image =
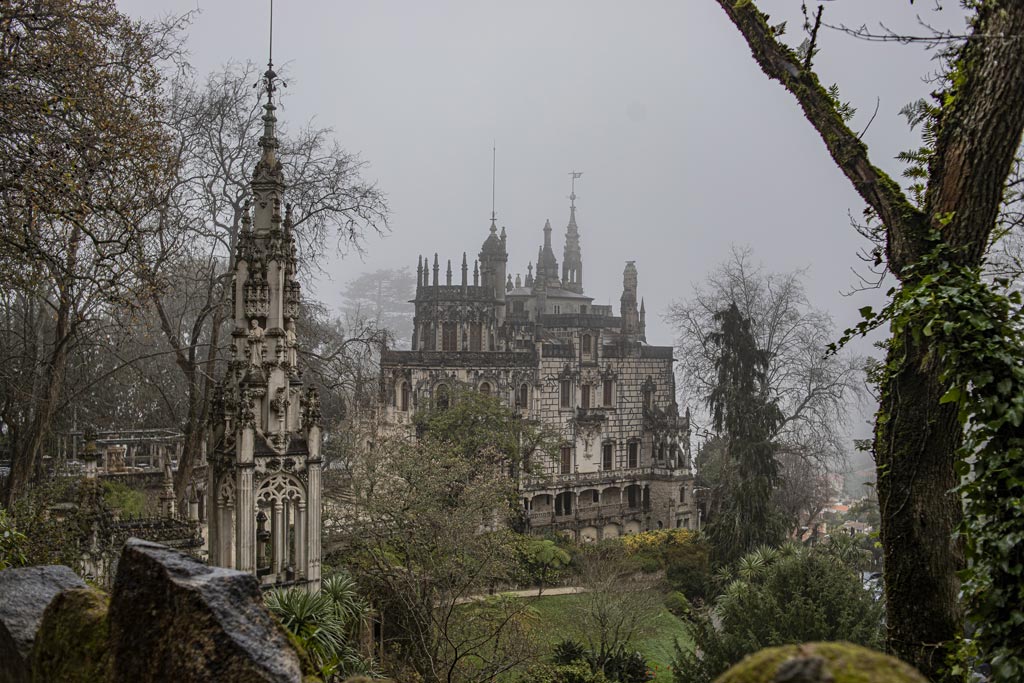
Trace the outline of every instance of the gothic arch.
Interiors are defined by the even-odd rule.
[[[269,476],[262,481],[256,492],[256,503],[271,503],[282,504],[286,502],[292,503],[305,502],[306,495],[305,488],[301,482],[293,476],[279,471]]]

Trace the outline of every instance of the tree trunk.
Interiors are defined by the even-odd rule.
[[[926,344],[916,344],[906,331],[893,337],[887,363],[902,363],[882,389],[881,405],[876,419],[875,454],[878,475],[877,486],[881,517],[881,539],[884,551],[884,578],[888,648],[897,656],[918,668],[932,680],[940,680],[947,647],[963,630],[963,612],[958,600],[959,583],[955,573],[964,566],[963,546],[952,537],[961,517],[961,505],[954,491],[957,481],[952,463],[962,435],[954,403],[938,404],[946,388],[938,379],[939,370]]]
[[[12,456],[12,466],[5,494],[5,505],[9,508],[24,491],[35,477],[42,462],[43,453],[53,420],[62,395],[71,338],[74,332],[74,325],[71,320],[71,295],[65,288],[60,295],[54,332],[54,347],[47,364],[43,394],[34,407],[34,417],[26,432],[20,435],[19,444]]]
[[[182,453],[174,479],[174,486],[179,506],[185,502],[187,490],[192,481],[195,464],[201,452],[206,434],[206,425],[210,401],[215,383],[214,368],[218,354],[219,338],[224,319],[223,306],[218,306],[214,312],[205,364],[205,372],[198,374],[195,362],[191,364],[192,372],[189,378],[189,406],[188,421],[184,430],[185,438]]]

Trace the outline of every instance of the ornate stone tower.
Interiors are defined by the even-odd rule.
[[[227,373],[217,390],[211,415],[210,472],[209,556],[211,564],[252,572],[265,584],[296,584],[319,589],[321,556],[321,436],[319,399],[314,388],[304,392],[297,356],[296,322],[300,299],[290,205],[280,214],[286,184],[277,151],[274,93],[278,79],[270,63],[264,77],[267,100],[263,117],[264,133],[259,142],[262,152],[251,181],[252,213],[247,205],[238,239],[234,265],[232,354]]]

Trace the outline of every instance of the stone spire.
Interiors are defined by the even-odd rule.
[[[572,190],[570,196],[570,216],[566,231],[562,269],[562,287],[567,290],[582,294],[583,290],[583,269],[579,235],[576,217],[574,182],[583,174],[578,172],[572,172]]]
[[[251,204],[247,203],[242,217],[232,283],[232,315],[234,322],[227,373],[216,388],[210,418],[208,499],[210,503],[208,544],[210,564],[255,573],[264,585],[291,584],[319,590],[321,565],[321,448],[320,403],[315,389],[304,390],[298,359],[297,321],[301,308],[291,206],[282,206],[286,185],[278,151],[274,97],[278,80],[271,61],[264,75],[264,130],[259,142],[262,152],[251,177]],[[271,538],[257,538],[256,516],[272,519]]]
[[[639,332],[640,340],[646,342],[646,318],[645,303],[643,298],[641,298],[639,313]]]

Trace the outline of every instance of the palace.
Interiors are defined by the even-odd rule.
[[[384,350],[381,359],[384,412],[388,424],[408,424],[415,409],[426,404],[446,405],[455,389],[469,389],[496,396],[523,416],[558,430],[562,440],[559,456],[519,480],[521,499],[531,533],[559,531],[590,541],[659,528],[697,526],[689,443],[689,414],[681,415],[676,401],[672,347],[647,344],[644,305],[637,299],[638,271],[633,261],[626,261],[618,316],[610,306],[597,305],[583,291],[583,263],[573,187],[561,269],[553,252],[550,220],[545,225],[535,268],[529,263],[525,278],[507,273],[507,230],[498,231],[493,212],[490,228],[470,277],[468,260],[463,253],[460,277],[455,283],[450,260],[442,278],[438,256],[418,263],[412,350]]]

